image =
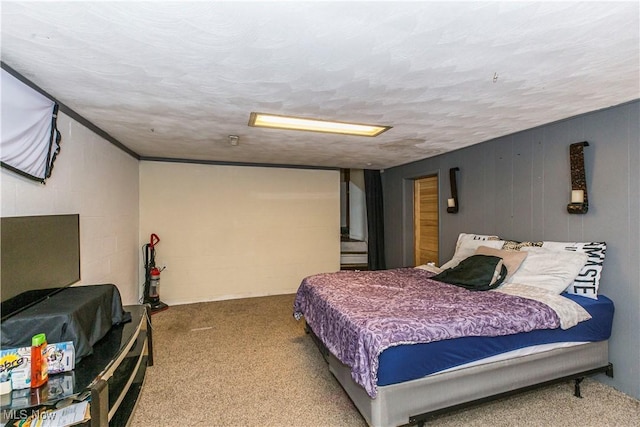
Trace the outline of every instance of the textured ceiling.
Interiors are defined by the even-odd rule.
[[[640,98],[639,2],[371,2],[1,2],[2,61],[143,157],[364,168],[389,168],[560,119]],[[394,128],[374,138],[252,128],[246,125],[251,111],[390,125]],[[239,135],[240,145],[231,146],[227,135]]]

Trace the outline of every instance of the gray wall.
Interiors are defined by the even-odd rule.
[[[640,101],[629,103],[552,123],[432,158],[386,170],[382,175],[385,205],[385,239],[387,263],[389,268],[413,265],[412,179],[434,173],[440,174],[440,263],[451,258],[457,236],[461,232],[491,234],[514,240],[603,241],[608,244],[600,291],[612,299],[616,307],[610,351],[610,361],[614,364],[615,376],[612,380],[600,374],[599,379],[636,398],[640,398],[640,171]],[[570,200],[569,144],[583,141],[590,142],[584,151],[590,211],[584,215],[567,214],[566,206]],[[460,167],[457,177],[460,210],[458,214],[447,214],[445,201],[450,195],[448,170],[452,167]]]

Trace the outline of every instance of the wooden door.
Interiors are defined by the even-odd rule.
[[[420,265],[432,262],[439,266],[439,238],[438,179],[437,175],[414,180],[414,259],[415,265]]]

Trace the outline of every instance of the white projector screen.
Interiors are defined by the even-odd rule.
[[[58,106],[55,102],[23,83],[4,69],[2,69],[1,80],[1,116],[0,159],[2,166],[35,180],[42,182],[51,175],[54,160],[59,150],[60,135],[56,128],[56,118]]]

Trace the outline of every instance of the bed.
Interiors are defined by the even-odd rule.
[[[613,302],[603,295],[584,296],[585,282],[579,278],[584,268],[593,268],[593,263],[584,259],[603,256],[603,251],[591,251],[587,258],[581,258],[574,269],[563,276],[561,283],[575,292],[557,292],[544,289],[555,278],[545,277],[541,289],[519,283],[533,269],[539,269],[536,256],[529,253],[519,267],[523,276],[509,271],[510,281],[491,291],[479,292],[435,280],[438,268],[405,268],[372,272],[342,272],[314,275],[304,279],[296,296],[294,315],[299,319],[304,317],[307,329],[324,355],[330,369],[370,426],[395,426],[409,423],[420,424],[444,412],[560,380],[576,379],[575,392],[579,396],[579,383],[584,376],[600,372],[613,376],[613,369],[608,359],[608,345],[614,309]],[[458,263],[487,245],[502,249],[506,241],[462,243],[460,235],[454,256]],[[564,268],[567,260],[554,255]],[[552,265],[544,271],[555,271]]]

